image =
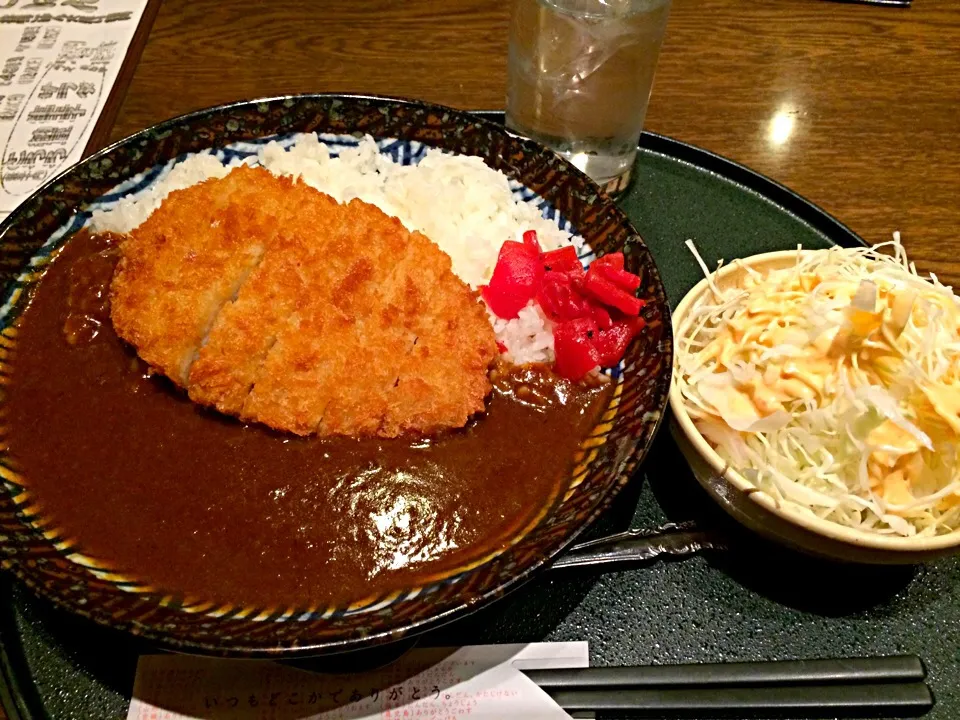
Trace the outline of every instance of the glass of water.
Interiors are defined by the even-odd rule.
[[[513,0],[509,45],[506,123],[512,131],[543,143],[560,153],[613,195],[627,188],[652,88],[655,69],[668,18],[671,0]]]

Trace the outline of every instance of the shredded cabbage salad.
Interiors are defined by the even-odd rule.
[[[678,329],[675,380],[691,419],[724,460],[782,505],[854,528],[891,536],[933,536],[960,528],[960,300],[934,276],[920,277],[894,233],[894,241],[863,249],[798,250],[794,264],[762,273],[742,263],[734,281],[719,287],[690,240],[686,243],[706,274],[709,290],[698,299]]]

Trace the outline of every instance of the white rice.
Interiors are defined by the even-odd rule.
[[[357,197],[398,218],[410,230],[420,230],[451,257],[454,273],[475,288],[489,281],[502,243],[508,239],[520,240],[524,231],[534,229],[545,251],[570,244],[580,247],[582,240],[560,229],[554,221],[543,218],[536,204],[514,200],[506,175],[487,166],[480,157],[449,154],[430,148],[418,164],[405,166],[380,153],[376,141],[366,136],[356,148],[343,149],[337,157],[331,157],[329,149],[315,134],[302,134],[288,150],[275,141],[264,146],[257,157],[244,160],[246,164],[259,165],[276,174],[296,177],[343,203]],[[210,154],[195,154],[174,167],[165,177],[147,189],[123,198],[111,209],[94,211],[91,223],[95,231],[129,232],[146,220],[168,194],[210,178],[225,176],[238,162],[226,165]],[[517,363],[553,361],[552,325],[533,302],[515,320],[506,321],[490,315],[498,339],[507,349],[507,359]]]

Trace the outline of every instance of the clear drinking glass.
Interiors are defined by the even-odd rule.
[[[671,0],[514,0],[509,44],[506,122],[509,129],[553,148],[613,194],[624,189],[629,181],[652,88],[656,65],[669,14]]]

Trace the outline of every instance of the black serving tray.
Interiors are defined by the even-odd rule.
[[[920,567],[866,567],[834,565],[774,547],[736,528],[707,498],[688,471],[668,433],[661,433],[645,465],[591,534],[597,536],[629,528],[656,528],[668,522],[694,521],[701,528],[729,538],[732,549],[602,572],[588,569],[553,569],[487,610],[421,637],[422,646],[537,641],[589,640],[592,665],[735,661],[914,653],[924,659],[938,703],[928,718],[951,720],[960,717],[960,559],[946,559]],[[863,244],[852,231],[817,207],[782,186],[739,165],[695,147],[659,135],[643,133],[633,186],[620,201],[654,254],[673,305],[700,279],[699,269],[683,244],[692,238],[707,262],[787,248]],[[133,637],[117,634],[62,612],[5,579],[0,586],[0,699],[11,720],[125,718],[139,654],[157,651]],[[503,120],[500,113],[482,112],[488,118]]]

